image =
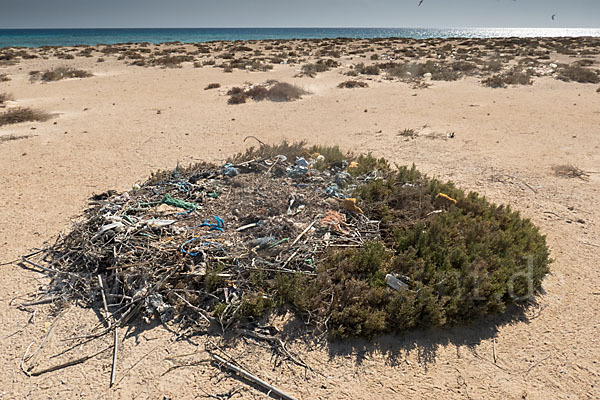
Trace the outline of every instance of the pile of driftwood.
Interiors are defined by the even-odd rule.
[[[163,322],[190,323],[199,329],[217,328],[223,334],[231,329],[258,340],[268,341],[282,356],[298,365],[309,368],[300,358],[290,353],[281,339],[241,324],[241,314],[245,296],[256,289],[251,274],[262,273],[269,277],[279,274],[302,274],[314,276],[320,258],[327,249],[337,247],[356,247],[379,237],[379,221],[370,220],[351,196],[357,185],[378,177],[375,171],[359,176],[349,176],[347,161],[329,166],[319,154],[294,157],[279,154],[233,162],[218,166],[204,163],[154,174],[149,180],[123,193],[111,191],[90,198],[90,206],[68,234],[59,236],[55,243],[44,249],[23,257],[24,263],[47,274],[51,279],[44,292],[25,305],[48,303],[60,304],[76,301],[101,310],[104,317],[97,330],[81,338],[88,341],[109,334],[114,334],[112,384],[115,380],[118,330],[140,317],[149,322],[153,317]],[[216,355],[212,358],[221,366],[245,375],[250,375]],[[24,367],[26,373],[40,374],[86,361],[86,357],[47,370],[31,371]]]

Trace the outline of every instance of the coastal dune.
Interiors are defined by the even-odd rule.
[[[144,180],[154,171],[201,161],[224,163],[227,157],[257,143],[249,135],[269,144],[284,140],[333,145],[358,153],[370,152],[401,165],[414,163],[421,171],[483,194],[493,202],[508,204],[538,225],[547,237],[554,261],[536,302],[522,319],[507,320],[502,316],[451,329],[412,332],[403,336],[314,346],[300,341],[288,344],[314,371],[283,364],[275,367],[268,348],[240,341],[230,354],[250,371],[299,398],[369,399],[374,398],[599,398],[600,344],[597,340],[600,286],[597,262],[600,251],[597,199],[600,187],[600,38],[544,39],[321,40],[222,42],[203,44],[119,45],[107,46],[0,50],[5,56],[0,63],[0,94],[11,94],[0,106],[0,114],[24,107],[46,113],[47,119],[0,125],[0,264],[0,335],[2,339],[0,397],[13,398],[185,398],[234,391],[241,398],[261,397],[259,392],[211,367],[204,349],[212,339],[200,336],[181,342],[165,327],[140,325],[123,334],[116,385],[108,389],[111,359],[108,352],[83,364],[37,377],[27,377],[19,368],[25,351],[35,349],[52,330],[39,356],[44,366],[55,364],[49,357],[66,349],[64,339],[90,331],[99,321],[92,311],[73,306],[57,316],[52,306],[21,309],[15,305],[45,282],[40,275],[10,262],[66,231],[85,208],[91,195],[111,189],[123,191]],[[249,95],[242,104],[231,104],[233,87],[245,91],[273,80],[297,86],[307,92],[294,101],[255,100]],[[75,358],[110,345],[111,338],[79,348]],[[61,67],[72,69],[56,80],[44,75]],[[570,166],[583,175],[561,176],[559,166]],[[365,87],[338,88],[347,81],[363,82]],[[89,72],[90,76],[79,77],[73,71]]]

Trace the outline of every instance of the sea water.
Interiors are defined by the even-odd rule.
[[[395,37],[424,39],[422,38],[446,38],[450,37],[469,38],[514,37],[574,37],[589,36],[600,37],[600,29],[596,28],[455,28],[448,29],[434,28],[172,28],[162,28],[158,29],[144,28],[142,29],[0,29],[0,47],[27,47],[89,45],[146,42],[151,43],[176,42],[190,43],[225,40],[230,41],[242,40],[287,39],[315,39],[344,37],[349,38],[372,38]]]

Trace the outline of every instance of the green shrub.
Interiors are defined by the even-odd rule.
[[[299,274],[277,274],[273,280],[262,279],[259,293],[271,293],[276,305],[291,304],[302,315],[310,316],[313,321],[327,320],[331,335],[337,338],[353,336],[371,337],[386,333],[399,333],[412,328],[451,325],[471,320],[485,315],[504,312],[510,304],[527,304],[548,272],[549,254],[545,239],[532,223],[507,207],[494,205],[475,193],[466,194],[451,183],[445,183],[422,175],[414,166],[391,168],[385,159],[378,159],[370,155],[356,157],[342,152],[337,148],[331,150],[321,147],[312,147],[307,151],[286,143],[285,148],[265,146],[264,152],[292,156],[319,153],[331,158],[356,162],[353,175],[362,176],[376,170],[378,177],[358,186],[355,194],[369,219],[380,220],[381,239],[363,244],[362,248],[329,251],[317,262],[316,277]],[[386,284],[386,274],[391,274],[407,284],[407,290],[394,290]],[[435,199],[441,192],[455,199],[456,203],[437,211],[439,206]]]

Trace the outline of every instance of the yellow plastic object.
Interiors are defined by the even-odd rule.
[[[343,206],[347,211],[361,213],[359,214],[363,214],[363,212],[356,204],[356,199],[354,198],[347,198],[343,200]]]
[[[440,207],[448,207],[452,205],[456,205],[458,201],[454,199],[447,195],[443,193],[438,193],[434,201],[434,205],[439,208]]]

